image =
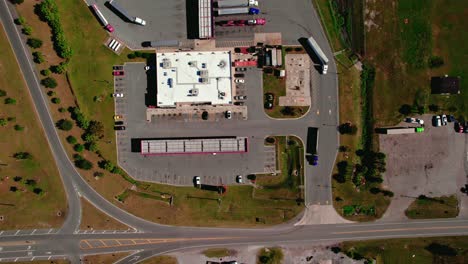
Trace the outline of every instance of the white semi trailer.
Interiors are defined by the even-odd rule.
[[[322,74],[326,74],[328,70],[328,64],[329,60],[319,46],[313,37],[309,37],[311,38],[308,38],[307,42],[309,45],[314,51],[321,62],[322,64]]]
[[[254,6],[258,6],[258,1],[254,0],[218,0],[217,3],[218,8],[240,7]]]

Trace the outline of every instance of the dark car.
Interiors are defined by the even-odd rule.
[[[234,77],[238,78],[242,78],[246,76],[242,73],[237,73],[233,75],[235,76]]]
[[[268,109],[272,109],[273,107],[273,103],[269,102],[266,102],[264,106],[264,108]]]
[[[125,123],[122,121],[116,121],[115,124],[117,126],[123,125]]]
[[[240,72],[244,72],[248,69],[246,68],[236,68],[236,71]]]
[[[124,126],[114,126],[114,130],[124,130],[127,128]]]
[[[271,93],[266,93],[265,96],[265,100],[268,102],[273,102],[274,100],[274,95]]]
[[[113,66],[113,70],[123,70],[123,66]]]

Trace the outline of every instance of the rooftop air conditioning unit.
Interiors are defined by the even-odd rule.
[[[171,68],[171,61],[169,59],[165,58],[166,59],[163,59],[162,65],[163,69],[166,69]]]

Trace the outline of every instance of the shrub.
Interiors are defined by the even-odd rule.
[[[62,74],[66,72],[66,68],[68,64],[66,62],[62,62],[58,65],[55,65],[50,67],[50,70],[54,73],[58,74]]]
[[[8,117],[7,120],[11,122],[12,122],[16,121],[16,117]]]
[[[371,192],[369,193],[376,194],[377,194],[381,192],[381,190],[379,189],[380,188],[374,187],[369,190]]]
[[[332,176],[334,180],[338,182],[339,183],[345,183],[346,181],[346,175],[337,173],[338,174],[335,174]]]
[[[104,134],[104,127],[102,123],[98,121],[93,120],[89,122],[89,125],[86,130],[87,134],[89,134],[95,137],[100,139],[103,138]],[[90,142],[90,140],[88,140],[86,141]],[[91,141],[93,141],[92,139]]]
[[[24,25],[25,23],[26,22],[24,17],[21,16],[17,18],[14,20],[14,23],[17,25]]]
[[[91,170],[93,168],[93,164],[89,161],[83,158],[81,159],[76,159],[75,162],[75,166],[81,169],[87,170]]]
[[[339,247],[338,247],[334,246],[336,247],[331,247],[331,251],[336,254],[339,254],[337,253],[341,252],[341,248]]]
[[[14,4],[19,5],[23,3],[25,1],[23,0],[9,0]]]
[[[428,60],[428,64],[429,68],[437,68],[441,67],[444,63],[444,59],[438,56],[431,56]]]
[[[33,189],[33,192],[38,195],[39,195],[43,194],[43,190],[41,188],[37,188],[37,187]]]
[[[439,106],[435,104],[430,104],[428,107],[431,112],[438,112],[439,110]]]
[[[30,35],[31,35],[33,31],[32,27],[28,25],[24,25],[23,30],[22,28],[22,33],[29,36]]]
[[[68,143],[72,144],[76,144],[77,143],[77,139],[73,136],[71,135],[66,138],[66,139]]]
[[[13,157],[16,159],[23,160],[28,159],[32,159],[32,155],[30,153],[26,152],[16,152],[18,153],[14,153]]]
[[[76,144],[75,146],[74,144],[74,150],[78,152],[82,152],[84,150],[84,146],[80,144]]]
[[[98,163],[99,167],[107,171],[112,172],[112,170],[113,170],[115,166],[111,161],[107,160],[103,160]]]
[[[85,144],[86,149],[92,152],[94,152],[98,150],[98,147],[96,143],[94,142],[89,142]]]
[[[104,173],[100,172],[94,172],[93,176],[99,178],[103,177],[104,175]]]
[[[42,40],[34,38],[28,38],[27,41],[27,45],[28,45],[32,48],[36,49],[41,47],[43,43]]]
[[[20,125],[16,124],[14,127],[15,130],[18,131],[23,131],[24,129],[24,127]]]
[[[63,113],[67,111],[65,108],[61,107],[57,110],[61,113]]]
[[[73,153],[73,158],[75,161],[79,160],[83,160],[84,159],[80,154],[76,153],[74,155]]]
[[[283,257],[283,253],[281,249],[279,248],[265,248],[260,251],[260,253],[258,257],[258,263],[265,264],[277,264],[282,263]]]
[[[11,186],[9,190],[12,192],[16,192],[18,190],[17,187],[13,186]]]
[[[48,94],[46,95],[50,96],[54,96],[57,94],[53,91],[50,91],[46,93]]]
[[[56,104],[60,104],[61,101],[60,98],[54,97],[56,98],[52,98],[51,101],[52,103]]]
[[[136,58],[135,54],[131,53],[127,55],[128,59],[135,59]]]
[[[90,122],[89,121],[80,110],[78,107],[70,107],[69,110],[71,112],[71,116],[73,120],[74,119],[79,127],[86,130],[88,127]]]
[[[408,104],[404,104],[400,107],[399,112],[403,115],[410,115],[408,114],[412,113],[412,106]]]
[[[433,255],[438,256],[457,256],[458,254],[456,249],[446,245],[440,244],[436,242],[432,242],[431,244],[426,247],[425,248],[425,249],[433,254]]]
[[[0,126],[6,126],[8,123],[6,119],[4,118],[0,118]]]
[[[138,51],[135,51],[134,54],[136,57],[141,57],[142,56],[142,52]]]
[[[50,75],[51,71],[48,69],[44,69],[40,71],[41,75],[46,76]]]
[[[66,119],[62,119],[58,121],[56,125],[57,125],[58,128],[62,130],[67,131],[71,130],[73,128],[73,124],[70,120]]]
[[[24,183],[27,185],[32,186],[36,186],[37,182],[33,179],[27,179]]]
[[[32,53],[33,57],[33,61],[38,64],[40,64],[44,62],[45,61],[44,57],[42,53],[38,51],[36,51]]]
[[[16,100],[12,98],[6,98],[4,102],[6,103],[4,104],[14,104],[12,105],[16,104]]]
[[[349,134],[351,135],[356,134],[357,130],[357,127],[348,122],[349,123],[340,124],[338,128],[340,134]]]
[[[0,90],[0,97],[3,97],[7,95],[7,92],[3,90]]]
[[[247,174],[247,179],[252,180],[250,181],[255,181],[256,179],[256,175],[254,174],[249,174],[248,176]]]
[[[18,176],[16,176],[12,179],[16,182],[18,182],[22,180],[22,177]]]
[[[50,77],[48,77],[46,78],[42,80],[41,79],[41,84],[47,88],[53,88],[57,87],[57,82],[54,78]]]

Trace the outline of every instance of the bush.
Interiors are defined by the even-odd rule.
[[[439,107],[438,105],[432,104],[428,106],[429,110],[432,112],[438,112],[440,108]]]
[[[346,175],[342,174],[338,174],[340,173],[336,174],[335,174],[332,176],[334,180],[338,182],[339,183],[345,183],[346,181]]]
[[[76,153],[74,155],[73,153],[73,158],[75,161],[79,160],[83,160],[84,159],[80,154]]]
[[[66,72],[66,68],[68,64],[66,62],[62,62],[58,65],[55,65],[50,67],[50,70],[54,73],[58,74],[62,74]]]
[[[76,159],[75,162],[75,166],[81,169],[87,170],[91,170],[93,168],[93,164],[89,161],[83,158],[81,159]]]
[[[61,113],[65,113],[67,110],[65,108],[61,107],[57,110]]]
[[[256,179],[256,174],[249,174],[248,176],[247,174],[247,179],[253,181],[257,180]]]
[[[14,20],[14,23],[17,25],[24,25],[25,23],[26,22],[24,17],[21,16],[17,18]]]
[[[36,49],[41,47],[43,43],[42,40],[34,38],[28,38],[27,41],[27,45],[28,45],[32,48]]]
[[[23,3],[25,1],[23,0],[9,0],[14,4],[19,5]]]
[[[11,186],[9,190],[12,192],[16,192],[18,190],[17,187],[13,186]]]
[[[135,54],[131,53],[127,55],[128,59],[135,59],[136,58]]]
[[[104,173],[100,172],[94,172],[93,175],[95,177],[100,178],[104,176]]]
[[[336,247],[331,247],[331,251],[336,254],[337,254],[341,252],[341,248],[339,247],[334,246]]]
[[[112,172],[114,170],[115,166],[111,161],[107,160],[103,160],[98,163],[99,167],[107,171]]]
[[[294,116],[296,111],[295,112],[295,108],[288,106],[283,107],[280,111],[281,113],[282,114],[286,116]]]
[[[73,120],[74,119],[79,127],[85,130],[88,128],[90,122],[89,121],[80,110],[78,107],[70,107],[69,110],[71,112],[71,116]]]
[[[356,134],[357,130],[357,127],[348,122],[349,123],[346,123],[339,125],[338,129],[341,135],[342,134],[349,134],[351,135]]]
[[[74,150],[77,152],[82,152],[84,150],[84,146],[80,144],[76,144],[75,146],[74,144]]]
[[[379,189],[380,188],[374,187],[369,190],[371,192],[369,193],[376,194],[377,194],[381,192],[381,190]]]
[[[6,103],[4,104],[14,104],[12,105],[16,104],[16,100],[12,98],[6,98],[4,102]]]
[[[41,75],[46,76],[50,75],[51,71],[48,69],[44,69],[40,71]]]
[[[94,142],[89,142],[85,144],[86,149],[92,152],[94,152],[98,150],[98,147],[96,143]]]
[[[71,135],[66,138],[66,139],[68,143],[72,144],[76,144],[77,143],[77,139],[73,136]]]
[[[32,27],[28,25],[24,25],[23,30],[22,28],[22,33],[29,36],[30,35],[31,35],[33,31]]]
[[[44,62],[45,61],[44,57],[42,53],[38,51],[36,51],[32,53],[33,59],[33,60],[35,63],[40,64]]]
[[[51,99],[52,104],[53,103],[56,104],[60,104],[61,101],[60,98],[55,98],[57,97]]]
[[[400,107],[399,112],[403,115],[410,115],[408,114],[412,113],[412,106],[408,104],[404,104]]]
[[[62,119],[58,121],[56,125],[57,125],[58,128],[65,131],[69,131],[73,128],[73,124],[72,121],[71,121],[67,119]]]
[[[260,251],[260,253],[258,259],[258,263],[265,264],[278,264],[282,263],[283,257],[283,253],[281,249],[279,248],[265,248]]]
[[[65,37],[64,31],[60,22],[60,18],[57,5],[54,0],[45,0],[35,6],[35,11],[41,20],[46,21],[52,30],[52,37],[54,48],[57,53],[61,58],[69,59],[73,56],[73,52],[68,42]]]
[[[57,82],[54,78],[50,77],[48,77],[46,78],[42,80],[41,79],[41,84],[47,88],[53,88],[57,87]]]
[[[11,122],[12,122],[16,121],[16,117],[8,117],[7,120]]]
[[[20,160],[31,159],[32,159],[32,155],[30,153],[26,152],[16,152],[18,153],[14,153],[13,157],[16,159]]]
[[[441,67],[444,63],[444,59],[438,56],[431,56],[428,60],[428,64],[429,68],[437,68]]]
[[[141,57],[142,56],[142,52],[138,51],[135,51],[134,54],[136,57]]]
[[[0,90],[0,97],[3,97],[7,95],[7,92],[3,90]]]
[[[433,254],[433,255],[438,256],[457,256],[458,254],[457,250],[456,249],[446,245],[440,244],[436,242],[432,242],[431,244],[426,247],[425,248],[425,249]]]
[[[0,118],[0,126],[6,126],[8,123],[6,119],[4,118]]]
[[[38,195],[39,195],[43,194],[43,190],[41,188],[37,188],[37,187],[33,189],[33,192]]]
[[[50,91],[46,93],[48,94],[46,95],[50,96],[54,96],[57,94],[53,91]]]
[[[349,148],[347,146],[343,145],[341,145],[338,150],[340,151],[338,152],[348,152],[349,150]]]
[[[24,129],[24,127],[20,125],[16,124],[14,127],[15,130],[18,131],[23,131]]]

